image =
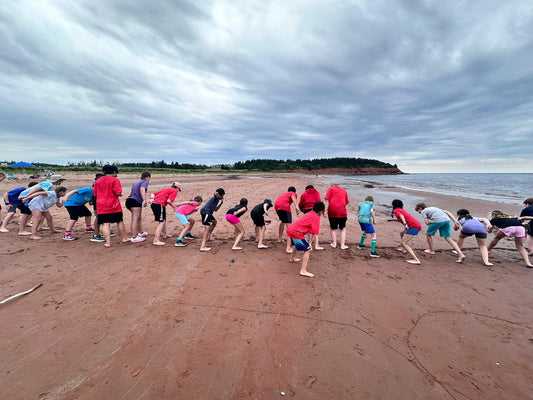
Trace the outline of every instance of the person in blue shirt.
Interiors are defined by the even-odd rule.
[[[93,195],[93,189],[90,187],[85,187],[68,192],[62,199],[63,204],[69,213],[70,218],[66,226],[66,230],[63,239],[69,241],[77,240],[78,237],[72,235],[72,229],[77,220],[81,217],[85,217],[86,232],[94,232],[94,229],[91,225],[91,220],[92,214],[86,205],[91,199]]]
[[[4,202],[7,207],[8,205],[8,213],[4,219],[0,228],[0,232],[5,233],[9,232],[7,226],[15,214],[17,209],[22,213],[21,220],[19,226],[19,235],[29,235],[32,233],[25,230],[26,225],[31,215],[31,210],[19,199],[20,193],[31,188],[37,184],[37,182],[30,182],[27,187],[20,187],[13,189],[8,192],[4,193]]]

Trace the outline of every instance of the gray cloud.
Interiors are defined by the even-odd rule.
[[[103,1],[7,2],[0,7],[0,159],[59,162],[99,159],[125,161],[160,160],[202,163],[227,163],[252,158],[309,158],[343,156],[374,158],[396,163],[406,171],[451,170],[459,165],[462,170],[531,171],[530,149],[532,118],[533,8],[528,1],[425,2],[421,1],[289,1],[215,1],[198,3],[191,1]]]

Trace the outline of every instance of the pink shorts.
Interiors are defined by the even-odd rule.
[[[525,232],[525,228],[522,226],[511,226],[498,230],[503,234],[508,237],[523,238],[526,236]]]
[[[240,223],[240,222],[239,218],[232,214],[226,214],[226,220],[232,224],[234,225]]]

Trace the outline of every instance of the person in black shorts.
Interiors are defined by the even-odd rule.
[[[268,246],[263,243],[265,231],[266,231],[266,224],[270,224],[271,221],[268,215],[268,210],[273,206],[271,198],[266,198],[263,202],[255,206],[252,210],[250,214],[251,218],[254,223],[255,227],[255,233],[256,241],[258,244],[258,248],[261,249],[268,248]]]

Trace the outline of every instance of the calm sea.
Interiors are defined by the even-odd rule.
[[[533,197],[533,173],[527,173],[512,174],[506,173],[424,173],[417,174],[372,176],[343,176],[347,180],[352,179],[379,183],[409,189],[456,196],[515,204],[522,204],[523,200],[529,197]]]

